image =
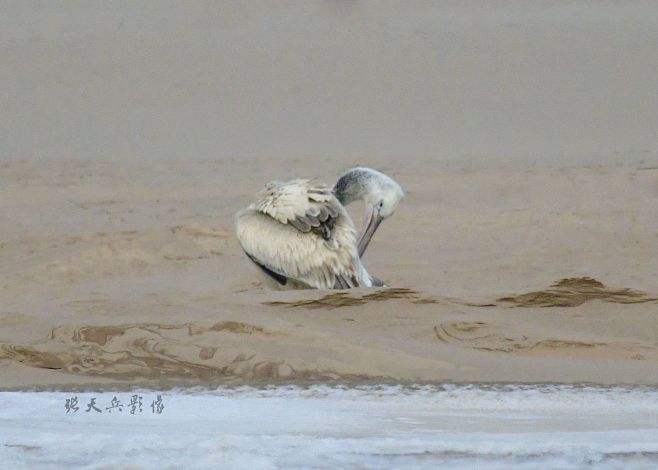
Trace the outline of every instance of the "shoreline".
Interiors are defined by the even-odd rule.
[[[160,392],[180,394],[201,395],[219,393],[239,394],[243,392],[264,392],[280,390],[312,391],[324,389],[333,390],[350,390],[368,392],[374,392],[393,388],[402,393],[411,393],[421,391],[443,391],[475,388],[479,390],[501,392],[519,390],[530,390],[546,388],[565,390],[621,391],[625,390],[658,392],[658,382],[652,384],[638,383],[553,382],[480,382],[434,381],[423,382],[390,380],[365,380],[359,381],[308,382],[300,381],[290,381],[230,384],[197,384],[169,383],[163,386],[155,387],[147,383],[123,384],[76,384],[56,386],[12,387],[0,387],[0,393],[18,393],[22,392],[37,393],[111,393]]]

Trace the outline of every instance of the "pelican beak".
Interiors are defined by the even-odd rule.
[[[368,204],[367,207],[367,212],[366,221],[359,236],[358,243],[358,251],[359,257],[362,257],[372,237],[383,219],[374,205]]]

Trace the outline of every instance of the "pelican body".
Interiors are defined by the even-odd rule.
[[[303,179],[297,179],[284,183],[275,181],[267,184],[259,194],[257,200],[236,214],[236,230],[238,239],[245,253],[277,287],[285,289],[294,288],[341,289],[384,285],[368,273],[361,261],[361,257],[381,221],[392,214],[403,195],[401,188],[389,177],[369,168],[355,168],[344,173],[333,188]],[[366,202],[367,215],[366,222],[359,236],[345,206],[360,198]]]

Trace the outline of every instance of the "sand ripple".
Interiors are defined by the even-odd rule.
[[[627,288],[609,288],[602,283],[590,277],[573,278],[563,279],[553,284],[549,289],[513,296],[499,298],[498,302],[507,303],[522,307],[575,307],[591,300],[599,300],[616,303],[633,303],[658,302],[658,298],[650,296],[643,292]]]
[[[223,321],[207,327],[191,323],[179,325],[164,325],[148,323],[107,326],[85,326],[79,327],[63,326],[55,328],[46,339],[33,345],[0,344],[0,358],[14,360],[30,367],[56,369],[75,374],[100,375],[125,379],[136,378],[148,378],[249,379],[274,379],[293,376],[296,372],[283,361],[261,360],[256,353],[244,353],[249,348],[239,348],[235,337],[255,335],[266,336],[282,335],[257,326],[234,321]]]
[[[411,289],[405,288],[387,288],[368,293],[360,293],[337,292],[325,295],[316,299],[310,299],[287,301],[274,301],[264,302],[264,305],[275,306],[282,306],[292,308],[300,307],[312,309],[324,308],[329,309],[333,309],[343,307],[363,305],[373,301],[382,301],[394,299],[404,299],[414,304],[425,304],[438,302],[435,298],[423,295]]]
[[[565,338],[547,338],[524,334],[516,328],[505,324],[465,321],[446,321],[434,327],[435,336],[440,342],[452,344],[479,350],[509,353],[541,353],[545,355],[552,355],[565,353],[572,357],[585,355],[589,353],[611,357],[623,357],[642,360],[648,357],[658,358],[658,350],[654,345],[619,341],[588,341]]]

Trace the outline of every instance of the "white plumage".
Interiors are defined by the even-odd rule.
[[[301,286],[322,289],[345,288],[372,286],[372,281],[362,264],[358,255],[356,230],[346,210],[328,187],[312,183],[307,180],[298,179],[286,183],[274,182],[268,184],[259,195],[259,199],[236,215],[237,236],[244,251],[260,268],[284,288]]]

